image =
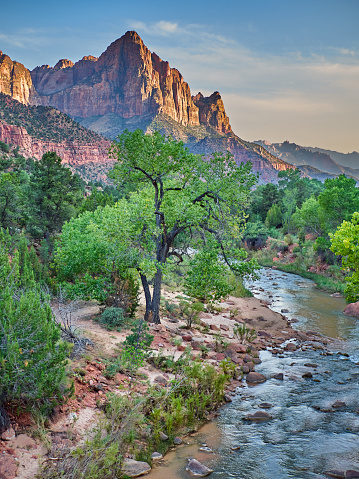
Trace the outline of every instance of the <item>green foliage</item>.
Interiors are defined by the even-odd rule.
[[[10,148],[9,145],[1,141],[0,142],[0,150],[6,153],[9,153],[10,152]]]
[[[124,312],[122,308],[108,307],[102,313],[99,317],[97,321],[106,327],[106,329],[111,330],[115,329],[120,331],[123,326],[125,322]]]
[[[26,243],[22,241],[20,251],[16,251],[10,260],[8,250],[3,243],[0,245],[0,395],[1,401],[15,401],[21,406],[38,404],[47,407],[51,407],[56,399],[63,396],[64,391],[60,388],[65,375],[65,367],[68,350],[67,344],[60,341],[60,330],[53,318],[48,298],[41,293],[34,280],[36,273],[32,268],[31,260]]]
[[[192,326],[193,322],[198,322],[199,313],[204,311],[204,307],[202,303],[193,301],[192,302],[188,301],[181,301],[179,305],[180,315],[186,322],[187,327],[189,330]]]
[[[33,173],[30,180],[30,190],[31,212],[28,222],[28,228],[34,237],[48,239],[49,235],[60,231],[64,222],[69,220],[76,213],[76,209],[82,200],[83,194],[83,186],[82,181],[77,175],[73,175],[70,169],[61,164],[61,158],[57,156],[55,152],[48,152],[43,155],[42,159],[35,163]]]
[[[188,251],[189,245],[198,249],[200,238],[213,237],[221,247],[231,268],[241,274],[252,273],[254,262],[245,262],[246,253],[236,248],[236,243],[240,239],[243,216],[242,206],[246,203],[250,188],[257,181],[249,163],[238,166],[229,154],[214,153],[208,161],[203,161],[202,157],[191,154],[182,144],[157,132],[150,135],[138,130],[132,133],[124,132],[112,146],[111,153],[118,161],[110,175],[121,188],[129,184],[131,191],[127,199],[122,198],[112,207],[106,206],[93,212],[86,212],[65,225],[56,256],[60,276],[73,280],[84,274],[103,275],[105,270],[115,271],[120,275],[129,268],[136,268],[140,276],[146,299],[145,320],[160,322],[159,314],[162,278],[169,264],[183,259],[180,251]],[[153,292],[149,287],[149,281],[153,282]]]
[[[243,240],[246,244],[249,249],[257,249],[263,247],[269,235],[269,231],[267,227],[261,222],[257,222],[253,223],[251,222],[247,222],[245,230],[243,234]]]
[[[205,248],[197,253],[190,262],[190,266],[185,279],[185,292],[190,296],[206,303],[212,306],[229,295],[233,288],[228,284],[227,277],[229,269],[220,259],[220,249],[215,243],[210,242]]]
[[[347,284],[345,289],[346,299],[350,302],[358,301],[359,297],[359,212],[355,212],[352,217],[351,221],[343,221],[334,234],[330,234],[331,242],[331,250],[337,255],[342,255],[342,268],[348,271],[353,271],[351,275],[346,278]]]
[[[265,224],[267,228],[278,227],[282,224],[282,213],[278,205],[274,203],[269,209],[266,216],[265,223]]]
[[[233,331],[234,335],[238,337],[242,343],[247,342],[249,343],[254,340],[257,336],[255,329],[252,329],[245,326],[247,325],[242,324],[238,324],[234,326]]]

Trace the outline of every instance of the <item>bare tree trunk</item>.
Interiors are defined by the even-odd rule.
[[[158,268],[155,275],[154,280],[154,286],[152,300],[152,317],[150,321],[157,324],[160,324],[160,314],[159,316],[160,308],[161,291],[162,279],[162,269]]]
[[[146,276],[142,273],[139,271],[140,276],[145,296],[146,308],[145,314],[144,317],[145,321],[147,321],[151,322],[152,314],[153,316],[152,309],[152,303],[151,294]]]

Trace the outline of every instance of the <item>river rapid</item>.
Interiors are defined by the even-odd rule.
[[[259,280],[246,284],[256,297],[271,302],[270,308],[278,312],[286,309],[285,317],[298,320],[292,327],[304,331],[316,331],[335,339],[328,347],[328,352],[308,350],[274,355],[269,351],[261,352],[262,363],[255,369],[269,378],[265,383],[241,389],[232,402],[221,408],[219,417],[213,424],[208,426],[189,442],[193,443],[166,457],[167,467],[159,467],[150,474],[151,478],[177,479],[190,477],[185,469],[187,457],[194,456],[214,470],[210,477],[214,479],[225,478],[249,479],[326,478],[325,471],[359,469],[359,320],[341,314],[346,304],[343,298],[337,298],[316,289],[313,282],[295,275],[269,269],[261,269]],[[243,420],[246,415],[262,409],[261,403],[270,403],[271,407],[265,410],[273,416],[271,420],[261,423],[249,423]],[[201,443],[207,444],[214,452],[208,454],[199,451]],[[284,373],[284,381],[272,378],[277,373]],[[312,372],[312,378],[302,378],[303,374]]]

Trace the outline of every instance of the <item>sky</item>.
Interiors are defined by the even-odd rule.
[[[59,59],[66,58],[75,62],[86,55],[98,56],[115,40],[129,30],[136,30],[148,48],[181,72],[193,95],[200,91],[206,96],[216,91],[220,92],[234,132],[247,141],[266,140],[273,142],[291,141],[303,146],[315,146],[347,153],[359,150],[359,0],[227,0],[223,2],[208,0],[157,1],[87,0],[63,0],[59,2],[18,0],[14,2],[4,1],[0,11],[0,50],[30,69],[43,64],[55,65]]]

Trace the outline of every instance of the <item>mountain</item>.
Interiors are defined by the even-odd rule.
[[[336,151],[323,149],[315,147],[308,147],[306,148],[314,152],[318,152],[326,154],[330,156],[333,160],[341,165],[357,170],[359,169],[359,152],[355,151],[347,154],[338,152]]]
[[[133,130],[139,127],[145,131],[159,130],[184,141],[191,151],[207,155],[212,152],[230,150],[238,163],[242,161],[252,161],[254,171],[261,173],[261,182],[277,181],[277,171],[294,167],[285,161],[274,156],[261,146],[242,140],[233,132],[220,95],[217,91],[205,98],[201,93],[192,96],[189,86],[184,80],[181,73],[148,49],[136,32],[128,32],[110,45],[100,57],[86,56],[75,63],[65,59],[59,60],[54,67],[43,65],[30,72],[22,65],[1,54],[0,59],[0,91],[26,105],[33,106],[52,107],[68,115],[85,127],[112,139],[126,129]]]
[[[359,175],[357,170],[338,163],[328,154],[318,148],[309,148],[300,146],[296,144],[285,141],[282,143],[272,143],[262,140],[254,142],[264,147],[274,155],[281,159],[298,167],[307,166],[321,171],[321,177],[323,177],[322,173],[328,173],[328,176],[344,174],[359,180]],[[310,171],[307,167],[307,173],[310,177]],[[359,158],[356,166],[359,167]],[[339,155],[347,156],[343,154],[337,154]],[[315,170],[312,170],[313,174]]]
[[[107,150],[111,142],[98,134],[85,128],[74,121],[67,115],[51,107],[33,106],[25,105],[5,94],[0,92],[0,140],[8,144],[19,147],[19,153],[25,156],[40,159],[45,152],[54,151],[74,170],[80,173],[84,179],[95,181],[106,179],[106,173],[113,163],[108,156]]]

